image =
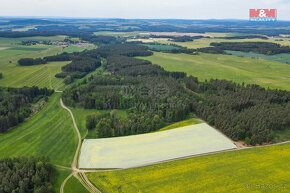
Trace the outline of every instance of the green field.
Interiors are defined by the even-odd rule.
[[[60,93],[56,93],[48,99],[49,100],[42,110],[35,115],[16,127],[11,129],[9,132],[0,135],[0,159],[7,157],[26,156],[49,156],[52,163],[69,167],[72,161],[77,144],[77,136],[73,127],[72,121],[68,112],[61,107],[59,101]]]
[[[89,193],[89,191],[82,185],[80,181],[73,176],[67,181],[67,183],[65,185],[64,189],[64,193]]]
[[[60,168],[58,167],[54,167],[56,168],[55,170],[53,182],[53,185],[56,192],[59,192],[61,185],[66,178],[71,174],[71,170]],[[69,192],[64,192],[67,193],[71,193]]]
[[[61,66],[65,65],[69,62],[52,62],[44,65],[24,66],[19,66],[17,63],[18,60],[22,58],[35,58],[48,56],[57,54],[63,52],[63,48],[59,46],[48,45],[44,45],[24,46],[18,45],[20,40],[17,38],[0,38],[0,47],[6,45],[10,43],[12,46],[11,48],[5,49],[0,50],[0,71],[3,75],[3,77],[0,81],[0,86],[20,87],[25,86],[35,86],[53,88],[58,88],[63,86],[63,80],[54,78],[54,75],[59,72],[61,72]],[[44,36],[40,38],[45,38]],[[36,39],[39,37],[35,37]]]
[[[69,46],[65,48],[64,47],[63,52],[71,53],[76,52],[80,52],[86,49],[82,47],[73,46]]]
[[[41,57],[49,55],[57,54],[62,52],[62,47],[58,46],[50,45],[36,45],[32,46],[20,46],[14,47],[8,48],[10,47],[5,47],[5,49],[0,50],[0,64],[12,62],[10,63],[17,63],[17,62],[20,58],[29,57],[35,58],[37,57]]]
[[[57,73],[61,72],[61,67],[65,65],[70,62],[51,62],[47,64],[42,65],[28,66],[19,66],[17,63],[18,60],[22,58],[41,58],[66,52],[70,53],[74,52],[78,52],[82,51],[86,49],[91,49],[95,47],[94,45],[88,43],[84,43],[81,47],[72,45],[67,47],[52,45],[38,45],[26,46],[20,45],[21,41],[26,40],[63,40],[66,36],[53,36],[51,37],[39,37],[17,38],[0,38],[0,71],[3,75],[3,77],[0,81],[0,86],[18,87],[29,86],[47,87],[51,89],[58,89],[60,90],[64,88],[63,79],[59,79],[54,77]]]
[[[25,54],[35,53],[52,48],[56,47],[54,46],[19,46],[17,47],[13,47],[9,48],[5,47],[7,49],[4,49],[0,50],[0,58],[2,59],[6,57]]]
[[[47,64],[43,65],[27,66],[18,66],[17,61],[21,58],[26,58],[30,57],[32,58],[43,57],[57,54],[63,52],[63,48],[61,46],[49,45],[43,45],[23,46],[18,44],[23,40],[27,40],[31,38],[0,38],[0,47],[11,46],[10,48],[0,50],[0,71],[3,75],[3,77],[0,81],[0,86],[19,87],[28,86],[32,86],[47,87],[53,89],[55,89],[63,87],[63,80],[54,77],[55,74],[61,72],[61,67],[65,65],[70,62],[51,62]],[[30,39],[34,40],[62,40],[65,36],[55,36],[51,37],[34,37]]]
[[[41,65],[27,66],[21,66],[14,64],[0,64],[0,72],[2,72],[3,76],[3,77],[0,81],[0,86],[11,87],[35,86],[42,87],[46,87],[52,89],[57,89],[61,88],[64,84],[62,79],[57,78],[53,77],[58,73],[61,72],[61,67],[69,63],[69,61],[65,61],[67,62],[50,62],[46,64]]]
[[[86,174],[90,180],[102,193],[115,192],[169,192],[173,193],[186,192],[242,192],[289,192],[290,170],[289,159],[290,161],[290,144],[281,145],[243,150],[216,154],[175,161],[144,167],[132,169],[128,169],[119,171],[110,171],[98,173],[90,173]]]
[[[269,55],[259,54],[251,52],[247,52],[233,51],[225,51],[228,53],[237,56],[252,58],[259,59],[261,59],[275,61],[290,64],[290,54],[284,53],[283,54]]]
[[[52,164],[61,166],[70,167],[77,144],[78,139],[71,120],[69,113],[61,107],[59,101],[61,93],[56,93],[48,99],[49,100],[42,110],[35,115],[16,127],[12,129],[8,132],[0,135],[0,159],[8,157],[31,156],[48,156]],[[56,167],[56,174],[54,178],[54,186],[56,191],[58,192],[62,182],[71,172],[71,170]]]
[[[152,63],[157,64],[165,68],[165,70],[172,71],[186,72],[188,75],[192,75],[198,77],[202,82],[206,79],[214,78],[232,80],[236,82],[240,83],[244,82],[250,84],[257,84],[266,87],[281,89],[290,90],[290,65],[278,62],[264,60],[247,58],[240,57],[227,55],[214,54],[210,54],[200,53],[200,55],[176,54],[154,52],[154,55],[146,57],[138,57],[143,59],[150,60]]]

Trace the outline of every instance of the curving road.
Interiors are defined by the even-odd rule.
[[[128,168],[111,169],[105,170],[97,170],[91,169],[93,170],[87,169],[88,170],[80,169],[78,168],[77,163],[78,159],[78,155],[80,151],[81,145],[81,136],[73,115],[73,114],[69,108],[65,106],[61,98],[60,99],[60,103],[62,107],[63,108],[69,112],[72,119],[75,130],[77,132],[78,138],[78,145],[71,165],[72,173],[65,179],[61,185],[60,189],[60,193],[64,193],[64,187],[67,181],[74,175],[85,187],[88,190],[92,193],[101,193],[88,179],[85,174],[86,173],[93,172],[97,172],[114,171],[119,170],[130,169]],[[283,142],[273,144],[270,144],[257,146],[253,146],[245,147],[247,146],[238,147],[234,149],[224,150],[223,151],[213,152],[196,155],[189,156],[183,157],[167,160],[157,162],[148,164],[131,167],[130,168],[136,168],[145,166],[158,164],[167,162],[172,161],[184,159],[188,158],[201,156],[219,153],[223,152],[236,151],[242,150],[244,149],[257,148],[261,147],[278,145],[283,144],[289,143],[290,141],[287,141]],[[54,91],[57,92],[63,92],[61,91]],[[64,167],[62,166],[57,166],[60,167]],[[80,177],[77,175],[80,174]],[[236,144],[235,142],[232,143]]]
[[[60,99],[60,103],[62,108],[63,108],[69,112],[72,119],[75,130],[78,136],[78,145],[71,165],[72,173],[65,179],[61,185],[60,189],[60,193],[64,193],[64,187],[66,183],[73,175],[76,176],[76,178],[80,180],[81,182],[85,187],[87,189],[92,193],[101,193],[97,188],[93,186],[84,173],[84,171],[78,169],[77,167],[78,155],[80,151],[81,145],[81,136],[78,128],[74,117],[73,114],[69,108],[65,106],[61,98]],[[77,177],[77,175],[79,172],[81,176],[81,179]],[[55,91],[58,92],[63,92],[61,91]]]

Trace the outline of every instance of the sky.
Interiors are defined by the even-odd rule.
[[[278,20],[290,20],[290,0],[0,0],[0,16],[34,16],[67,17],[103,18],[128,18],[159,19],[164,18],[187,19],[248,19],[249,15],[249,9],[256,9],[260,8],[265,9],[277,9],[278,13]]]

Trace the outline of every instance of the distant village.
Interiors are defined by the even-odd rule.
[[[21,44],[26,46],[39,45],[39,44],[46,45],[50,45],[67,46],[72,45],[76,46],[83,47],[86,45],[87,45],[87,43],[79,41],[74,41],[70,39],[67,38],[62,41],[47,41],[43,40],[39,41],[32,40],[22,41]]]

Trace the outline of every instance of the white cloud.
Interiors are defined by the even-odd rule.
[[[174,18],[197,19],[227,19],[231,18],[236,19],[248,19],[248,13],[250,8],[277,8],[279,19],[290,20],[290,16],[288,13],[290,9],[290,0],[240,0],[236,1],[230,0],[153,0],[0,0],[0,15],[5,16],[54,16],[77,17],[93,17],[104,18],[108,17],[113,18]]]

